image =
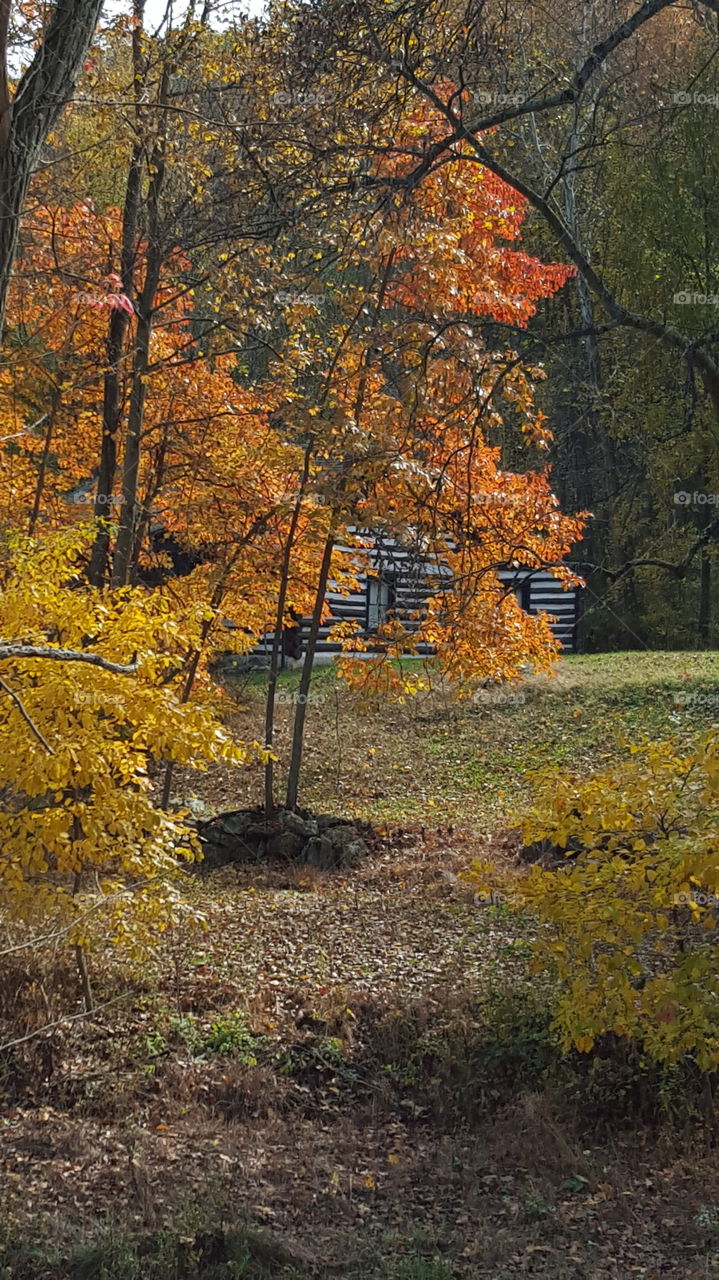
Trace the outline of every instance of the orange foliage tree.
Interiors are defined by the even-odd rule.
[[[304,722],[313,654],[339,544],[356,546],[351,559],[362,561],[363,534],[373,530],[414,549],[426,566],[430,596],[422,617],[393,620],[380,636],[369,637],[351,625],[337,626],[333,633],[348,653],[380,646],[382,653],[360,663],[346,657],[340,670],[353,684],[368,688],[381,680],[386,693],[403,693],[403,679],[387,659],[428,643],[461,695],[483,678],[517,678],[525,662],[547,671],[558,650],[546,616],[529,616],[499,576],[499,569],[551,569],[569,586],[578,580],[563,563],[584,522],[560,513],[546,466],[520,473],[504,469],[499,439],[511,429],[524,441],[529,465],[550,443],[549,425],[534,404],[534,386],[544,371],[528,366],[506,341],[506,327],[525,328],[539,301],[561,288],[573,271],[565,265],[543,263],[518,247],[526,205],[511,189],[479,165],[466,164],[459,142],[456,155],[414,191],[396,193],[377,210],[325,286],[341,321],[320,329],[314,319],[304,340],[312,355],[313,382],[298,400],[308,420],[313,463],[309,481],[326,514],[326,543],[318,568],[315,604],[296,711],[286,806],[296,807]],[[424,106],[410,113],[405,123],[404,145],[430,136],[441,124]],[[383,158],[377,168],[401,173],[402,160]]]

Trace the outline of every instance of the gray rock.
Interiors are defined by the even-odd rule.
[[[207,822],[198,821],[197,826],[203,845],[205,867],[215,867],[235,863],[260,862],[265,858],[312,865],[322,869],[354,867],[369,851],[353,820],[324,814],[316,819],[279,809],[271,819],[265,819],[260,808],[248,811],[237,811],[224,813]]]
[[[360,837],[346,844],[343,849],[342,866],[353,867],[359,864],[368,853],[368,849],[366,844]]]
[[[306,820],[291,811],[286,811],[281,818],[284,826],[287,831],[303,836],[306,839],[317,835],[319,830],[318,822],[311,820]]]
[[[343,826],[327,829],[326,836],[335,851],[336,865],[344,867],[354,867],[368,852],[367,845],[354,826],[347,827]]]
[[[326,837],[337,848],[344,849],[349,845],[358,842],[364,844],[355,826],[340,826],[329,828],[326,832]]]
[[[327,870],[337,865],[337,851],[330,841],[323,836],[317,836],[312,838],[305,844],[303,854],[303,861],[322,870]]]
[[[319,832],[322,833],[329,828],[340,827],[349,827],[354,829],[354,822],[350,819],[345,819],[332,815],[323,814],[317,816],[316,820]]]
[[[261,842],[272,838],[277,835],[281,834],[281,825],[273,821],[266,822],[257,820],[256,815],[246,828],[244,835],[247,840],[253,842]]]
[[[203,844],[202,851],[201,863],[195,863],[196,866],[201,865],[203,870],[211,870],[226,864],[228,859],[222,857],[216,847],[211,845]]]
[[[238,845],[233,843],[221,844],[212,841],[202,840],[202,868],[207,869],[213,869],[229,865],[239,860],[238,856]]]
[[[295,861],[300,858],[305,847],[305,837],[290,831],[284,831],[272,837],[267,845],[267,852],[270,856]]]
[[[244,835],[253,822],[253,815],[246,812],[238,811],[221,815],[220,819],[217,825],[224,832],[232,836]]]

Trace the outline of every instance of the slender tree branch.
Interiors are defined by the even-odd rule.
[[[18,694],[0,677],[0,688],[4,689],[16,705],[22,716],[38,740],[47,751],[51,755],[55,754],[53,749],[34,722],[31,717]]]
[[[11,103],[8,76],[8,49],[11,0],[0,0],[0,145],[6,144],[9,135],[10,123],[10,107]]]
[[[659,568],[679,579],[683,578],[695,557],[719,532],[719,517],[715,517],[701,532],[689,548],[681,561],[675,562],[656,557],[642,557],[629,561],[620,569],[608,569],[604,566],[582,562],[576,562],[579,569],[586,568],[599,571],[614,584],[637,569],[645,567]]]
[[[47,646],[16,643],[0,644],[0,659],[14,659],[37,658],[68,662],[79,662],[94,666],[114,674],[127,675],[135,674],[139,668],[136,653],[130,664],[122,664],[114,662],[99,655],[76,650],[54,648]]]
[[[102,1010],[110,1006],[131,998],[134,993],[130,990],[95,1006],[91,1011],[86,1010],[60,1018],[39,1028],[23,1036],[0,1045],[0,1054],[31,1040],[49,1031],[53,1031],[69,1023],[95,1016]]]

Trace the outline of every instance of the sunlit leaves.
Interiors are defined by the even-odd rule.
[[[178,703],[175,692],[161,677],[192,642],[192,635],[183,635],[163,597],[133,590],[102,594],[84,587],[76,572],[87,547],[88,531],[75,529],[37,544],[15,538],[3,554],[0,629],[3,636],[95,653],[124,663],[137,654],[138,676],[119,677],[85,664],[42,659],[3,660],[0,676],[21,700],[27,717],[40,730],[52,753],[44,748],[14,701],[0,689],[0,724],[4,746],[1,769],[3,806],[0,816],[0,907],[10,918],[85,946],[101,935],[138,954],[184,907],[177,883],[178,861],[196,856],[196,842],[181,813],[165,813],[152,801],[152,765],[165,759],[202,769],[213,758],[241,762],[246,756],[206,709]]]
[[[669,1063],[691,1054],[703,1070],[714,1070],[719,1062],[717,951],[719,883],[719,740],[710,732],[689,749],[681,750],[672,742],[641,743],[611,769],[585,777],[553,774],[539,778],[536,802],[523,821],[522,832],[525,842],[543,841],[566,855],[565,865],[546,870],[537,866],[509,884],[511,905],[535,915],[541,924],[533,955],[537,971],[551,970],[558,980],[557,1022],[566,1043],[586,1052],[606,1032],[639,1041],[651,1056]],[[475,868],[475,880],[484,887],[498,882],[487,865]]]

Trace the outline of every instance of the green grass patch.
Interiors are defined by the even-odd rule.
[[[309,808],[350,814],[376,822],[446,822],[479,825],[486,829],[504,824],[530,794],[529,772],[553,765],[591,770],[619,752],[622,740],[669,736],[686,741],[719,722],[719,653],[628,653],[568,657],[559,662],[553,680],[533,678],[513,689],[520,699],[514,702],[453,701],[449,691],[438,688],[400,704],[361,705],[337,678],[334,666],[321,666],[313,673],[307,719],[307,738],[302,799]],[[241,737],[261,737],[262,703],[266,677],[260,674],[245,680],[236,728]],[[277,742],[280,780],[287,762],[294,694],[299,684],[299,671],[281,673]],[[259,770],[248,772],[246,784],[254,799],[260,795]]]
[[[319,1273],[295,1262],[288,1250],[265,1233],[249,1227],[236,1230],[207,1230],[190,1239],[172,1231],[163,1230],[135,1239],[110,1231],[99,1232],[95,1237],[78,1243],[64,1258],[53,1248],[36,1248],[6,1239],[0,1243],[0,1280],[316,1280]],[[404,1242],[403,1254],[388,1259],[377,1255],[374,1249],[363,1259],[349,1259],[343,1273],[346,1280],[450,1280],[455,1274],[449,1262],[435,1256],[425,1256],[430,1244],[417,1232],[416,1237]]]
[[[110,1231],[100,1232],[93,1238],[77,1243],[64,1259],[51,1249],[31,1249],[26,1244],[8,1239],[0,1247],[0,1280],[309,1280],[308,1272],[295,1264],[287,1250],[264,1233],[249,1227],[231,1231],[213,1230],[198,1233],[191,1239],[170,1231],[160,1231],[138,1240]]]

